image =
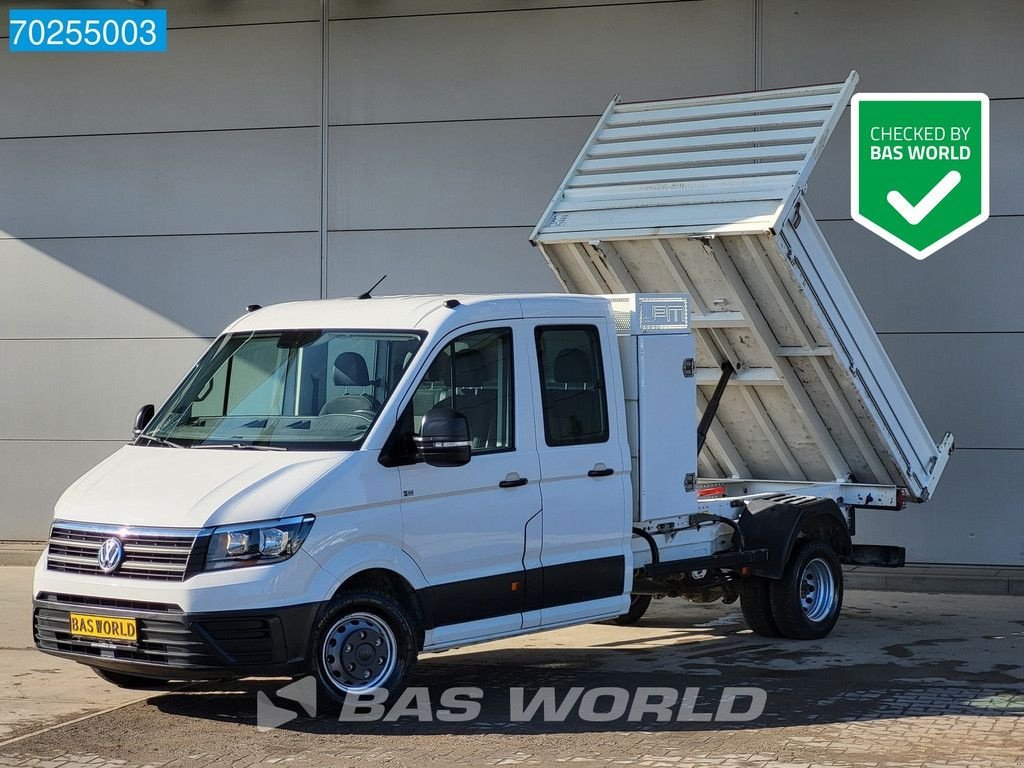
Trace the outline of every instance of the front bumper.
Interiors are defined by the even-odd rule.
[[[107,670],[160,679],[206,679],[254,676],[287,676],[306,672],[312,630],[323,604],[318,602],[264,609],[186,613],[178,605],[135,600],[91,597],[43,591],[33,601],[33,633],[36,646],[43,652]],[[71,636],[69,615],[73,612],[110,617],[136,618],[139,638],[131,645]]]

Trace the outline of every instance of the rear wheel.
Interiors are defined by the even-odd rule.
[[[416,635],[412,621],[403,608],[390,594],[368,589],[338,594],[316,626],[313,643],[313,671],[328,704],[337,706],[344,702],[347,695],[365,693],[375,689],[387,689],[390,698],[404,689],[417,655]]]
[[[161,688],[167,685],[169,680],[160,678],[151,678],[97,668],[93,668],[93,671],[101,678],[107,682],[125,689],[156,689]]]
[[[748,627],[757,635],[774,638],[783,636],[772,614],[770,590],[770,579],[758,576],[749,576],[740,579],[739,586],[740,606]]]
[[[622,626],[630,626],[635,624],[640,621],[648,609],[652,601],[652,595],[632,595],[629,610],[625,613],[613,619],[608,620],[606,623]]]
[[[807,539],[798,543],[781,579],[770,583],[772,615],[782,635],[794,639],[819,639],[829,634],[838,620],[843,600],[843,573],[838,559],[833,549],[823,541]]]

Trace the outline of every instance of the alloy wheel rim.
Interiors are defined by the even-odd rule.
[[[819,623],[828,618],[834,610],[838,594],[834,577],[832,571],[827,562],[820,558],[815,558],[807,563],[801,572],[799,586],[800,604],[806,618],[812,622]]]
[[[325,635],[322,647],[322,662],[327,678],[335,688],[344,693],[364,691],[379,687],[391,676],[397,662],[397,643],[394,633],[386,622],[374,614],[363,612],[357,612],[346,615],[337,621]]]

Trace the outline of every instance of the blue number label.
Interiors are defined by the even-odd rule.
[[[12,52],[165,52],[167,43],[166,10],[52,10],[10,9],[9,14],[10,32],[8,49]]]

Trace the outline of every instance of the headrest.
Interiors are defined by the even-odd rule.
[[[367,365],[363,357],[355,352],[344,352],[337,356],[334,365],[334,384],[340,386],[349,386],[364,387],[370,385]]]
[[[555,381],[561,384],[583,384],[589,387],[596,386],[596,376],[589,356],[580,349],[568,348],[559,352],[555,360],[553,373]]]
[[[456,352],[454,360],[456,383],[458,387],[480,387],[488,382],[488,367],[483,353],[478,350],[467,349]]]
[[[450,359],[446,349],[441,351],[431,363],[424,377],[424,381],[432,382],[437,385],[450,386],[451,371],[450,364]]]

